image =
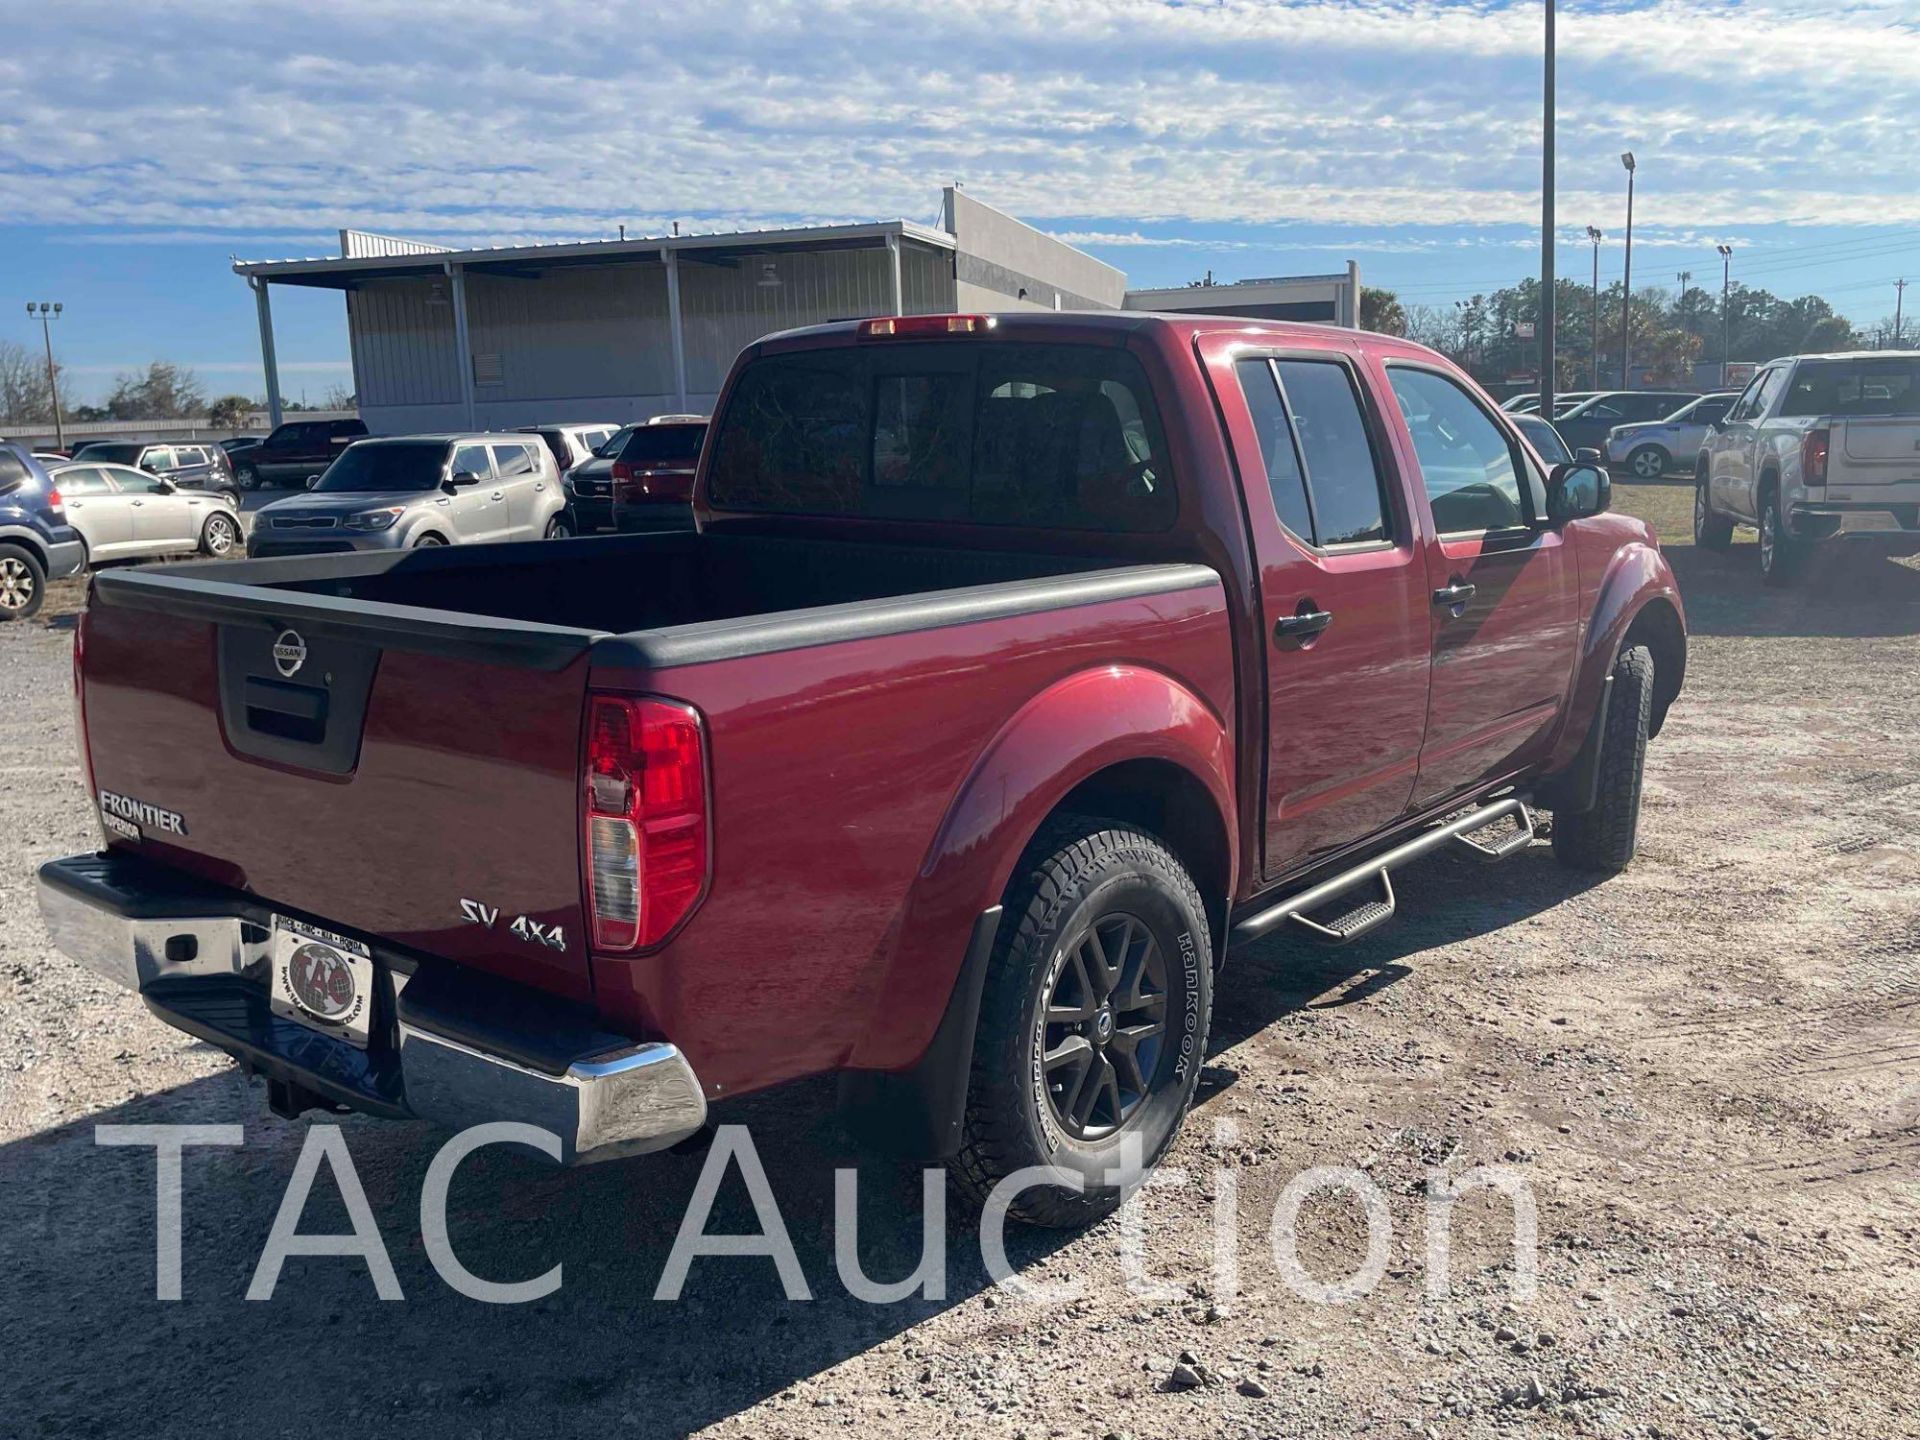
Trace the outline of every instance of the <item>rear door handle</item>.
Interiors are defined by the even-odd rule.
[[[1448,586],[1434,591],[1431,598],[1435,605],[1452,608],[1462,607],[1475,595],[1476,587],[1472,584],[1455,579]]]
[[[1276,640],[1297,639],[1318,635],[1329,627],[1333,619],[1332,612],[1321,610],[1309,610],[1289,616],[1284,616],[1275,622],[1274,631]]]
[[[497,490],[491,493],[491,499],[498,501],[504,499],[504,492]]]

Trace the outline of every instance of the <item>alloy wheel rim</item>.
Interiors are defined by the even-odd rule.
[[[1150,928],[1132,915],[1117,913],[1101,916],[1061,949],[1048,985],[1040,1022],[1041,1076],[1054,1121],[1075,1140],[1097,1140],[1113,1134],[1131,1119],[1146,1098],[1166,1045],[1168,996],[1166,959]]]
[[[1643,478],[1656,478],[1662,468],[1656,456],[1651,452],[1642,451],[1635,459],[1634,466],[1635,473]]]
[[[33,575],[23,561],[10,557],[0,561],[0,607],[10,611],[23,610],[33,597],[34,589]]]
[[[217,517],[210,523],[208,539],[209,549],[216,556],[225,554],[232,548],[234,541],[233,527],[230,522],[221,517]]]

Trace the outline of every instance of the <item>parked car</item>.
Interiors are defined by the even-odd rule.
[[[44,604],[46,583],[78,572],[85,563],[84,545],[67,520],[62,497],[42,464],[25,445],[0,439],[0,621],[28,618]]]
[[[257,436],[240,436],[221,440],[215,443],[228,455],[229,461],[246,452],[258,449],[262,444],[265,437]]]
[[[1570,463],[1576,459],[1552,422],[1535,414],[1516,414],[1512,416],[1514,425],[1533,446],[1537,454],[1550,465]]]
[[[552,455],[541,441],[528,435],[473,433],[360,440],[349,446],[306,493],[271,502],[255,513],[248,553],[257,556],[395,549],[551,537],[567,533],[563,520],[565,501]]]
[[[234,497],[226,490],[209,492],[183,488],[171,478],[122,465],[77,459],[51,468],[50,473],[65,502],[69,522],[85,543],[88,563],[198,550],[211,558],[228,558],[241,548],[243,528]]]
[[[227,456],[217,445],[200,443],[160,443],[100,441],[80,446],[73,459],[95,464],[110,464],[129,467],[169,480],[177,489],[223,493],[238,503],[238,490]]]
[[[594,456],[598,450],[620,427],[610,423],[577,423],[534,425],[513,427],[516,432],[536,434],[546,443],[562,476]]]
[[[590,456],[565,473],[563,483],[568,498],[570,527],[575,534],[588,535],[609,530],[612,526],[612,468],[627,440],[645,422],[639,422],[621,427],[594,449]]]
[[[610,468],[612,526],[616,531],[627,533],[693,528],[692,489],[702,447],[708,431],[708,417],[675,416],[657,417],[630,433]]]
[[[1542,467],[1488,398],[1440,355],[1395,337],[1235,318],[1049,313],[896,317],[818,326],[749,344],[725,384],[695,488],[696,532],[439,553],[105,573],[82,625],[76,681],[106,849],[44,866],[40,904],[56,943],[97,972],[141,991],[149,1011],[264,1074],[272,1108],[538,1124],[566,1162],[656,1151],[697,1131],[711,1101],[834,1070],[850,1122],[903,1148],[945,1157],[974,1198],[1029,1167],[1056,1166],[1071,1182],[1015,1187],[1011,1212],[1032,1223],[1078,1226],[1112,1209],[1122,1154],[1154,1164],[1178,1131],[1203,1068],[1216,970],[1229,945],[1279,931],[1345,942],[1393,915],[1392,869],[1499,823],[1517,828],[1476,853],[1497,860],[1533,838],[1530,802],[1554,808],[1553,853],[1568,866],[1614,871],[1634,854],[1644,752],[1683,681],[1686,647],[1679,595],[1649,526],[1606,510],[1608,479],[1596,466]]]
[[[66,451],[56,450],[36,450],[31,452],[35,458],[40,460],[44,464],[49,465],[62,462],[70,458],[70,454]]]
[[[1622,424],[1663,419],[1698,396],[1698,392],[1663,391],[1613,391],[1597,394],[1564,410],[1556,409],[1554,423],[1568,446],[1576,451],[1589,448],[1603,451],[1609,433],[1614,427]]]
[[[1540,406],[1540,396],[1537,390],[1510,397],[1500,408],[1513,415],[1538,413]],[[1594,391],[1556,392],[1555,399],[1556,413],[1581,403],[1599,393]]]
[[[325,470],[347,445],[369,433],[364,423],[357,419],[337,419],[333,420],[288,422],[277,427],[258,445],[241,453],[234,463],[234,477],[242,491],[272,485],[303,485],[308,478]]]
[[[1758,528],[1761,577],[1770,585],[1786,585],[1796,578],[1811,548],[1840,540],[1866,542],[1890,554],[1920,554],[1920,352],[1866,352],[1782,357],[1761,368],[1707,437],[1696,463],[1694,525],[1696,543],[1715,550],[1727,547],[1736,523]]]
[[[1716,392],[1695,398],[1661,420],[1616,426],[1609,432],[1603,452],[1608,465],[1624,468],[1640,480],[1653,480],[1678,470],[1686,474],[1693,466],[1711,426],[1721,419],[1737,396],[1736,392]]]

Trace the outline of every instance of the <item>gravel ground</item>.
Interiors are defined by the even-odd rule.
[[[0,1038],[0,1434],[333,1435],[355,1426],[425,1436],[637,1434],[1103,1437],[1335,1435],[1909,1436],[1920,1434],[1915,1160],[1920,1158],[1920,569],[1880,561],[1831,563],[1796,593],[1763,592],[1748,544],[1720,557],[1673,544],[1695,636],[1687,692],[1651,753],[1640,859],[1625,876],[1594,886],[1557,868],[1543,843],[1494,868],[1442,857],[1405,873],[1399,921],[1342,951],[1271,940],[1236,954],[1221,984],[1201,1104],[1170,1160],[1190,1183],[1147,1192],[1149,1299],[1127,1293],[1114,1223],[1080,1236],[1015,1234],[1009,1251],[1025,1280],[1082,1285],[1070,1304],[1017,1300],[991,1288],[965,1230],[954,1225],[945,1297],[874,1306],[851,1300],[833,1262],[833,1167],[861,1167],[860,1255],[876,1277],[904,1276],[920,1254],[919,1180],[854,1151],[834,1126],[824,1083],[741,1102],[723,1116],[750,1126],[815,1299],[787,1301],[766,1258],[701,1259],[679,1304],[652,1298],[703,1158],[672,1155],[560,1175],[496,1149],[468,1160],[454,1184],[450,1232],[463,1263],[489,1280],[523,1280],[563,1263],[564,1287],[528,1306],[491,1307],[455,1294],[434,1274],[420,1237],[420,1183],[438,1137],[422,1128],[349,1118],[341,1125],[406,1298],[382,1303],[358,1259],[292,1259],[271,1302],[243,1298],[309,1125],[274,1120],[222,1056],[177,1034],[49,948],[32,899],[33,864],[93,843],[71,740],[66,593],[40,622],[0,629]],[[1380,1188],[1392,1227],[1383,1280],[1351,1305],[1313,1303],[1280,1280],[1267,1227],[1286,1181],[1312,1165],[1358,1167]],[[154,1163],[149,1153],[95,1146],[96,1123],[241,1122],[245,1147],[189,1153],[184,1206],[185,1300],[154,1300]],[[1486,1191],[1459,1202],[1450,1297],[1429,1296],[1424,1258],[1428,1173],[1482,1164],[1510,1166],[1538,1205],[1538,1293],[1515,1303],[1511,1209]],[[1367,1223],[1350,1196],[1320,1194],[1298,1214],[1300,1261],[1323,1281],[1351,1273],[1367,1252]],[[1621,486],[1617,499],[1682,539],[1686,489]],[[1237,1216],[1238,1293],[1215,1277],[1213,1217]],[[744,1186],[729,1177],[709,1230],[755,1229]],[[344,1231],[345,1211],[322,1176],[302,1229]]]

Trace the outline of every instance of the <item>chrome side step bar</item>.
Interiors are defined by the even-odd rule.
[[[1384,923],[1394,915],[1397,903],[1388,873],[1445,845],[1456,843],[1486,863],[1494,863],[1522,850],[1537,836],[1529,807],[1517,798],[1503,798],[1431,828],[1316,885],[1285,898],[1231,926],[1230,942],[1242,943],[1262,937],[1291,920],[1323,944],[1344,944]],[[1308,913],[1371,881],[1381,887],[1381,897],[1365,901],[1338,919],[1324,922],[1310,919]],[[1518,818],[1520,831],[1495,846],[1467,838],[1472,833],[1509,816]]]

